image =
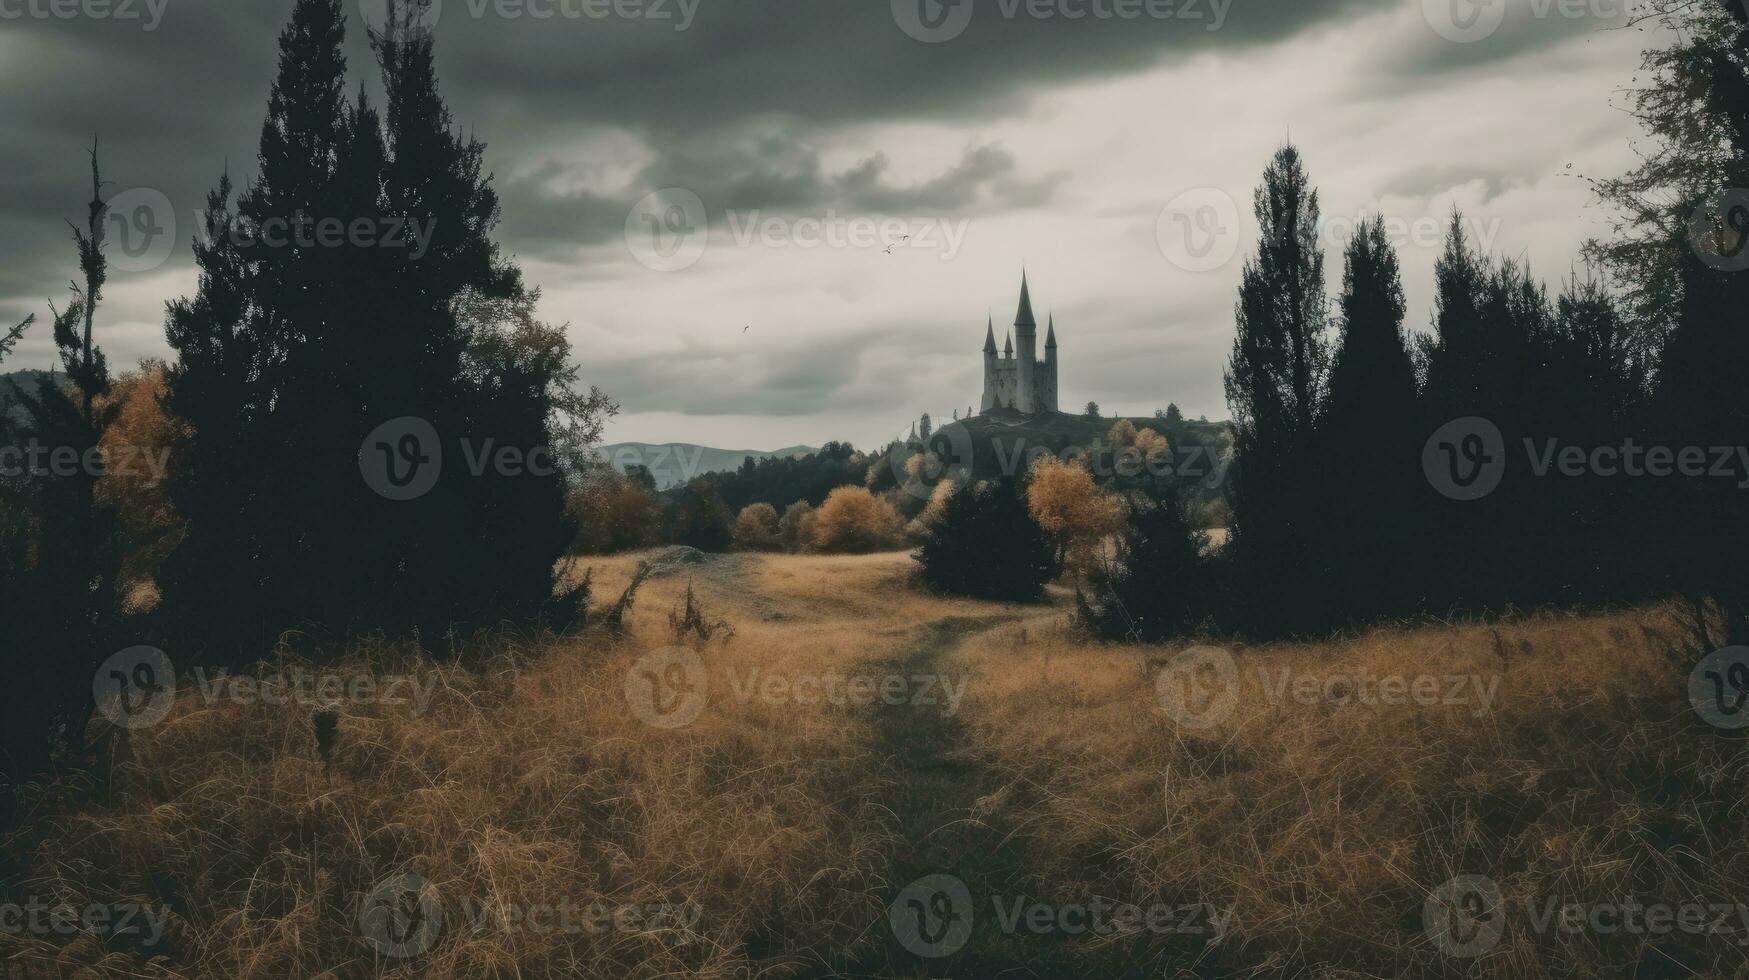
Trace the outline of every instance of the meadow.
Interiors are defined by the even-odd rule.
[[[110,728],[112,772],[49,785],[8,851],[29,856],[42,929],[25,909],[0,922],[0,961],[23,976],[210,977],[802,977],[1018,976],[1617,977],[1749,976],[1741,883],[1746,875],[1744,742],[1697,719],[1686,691],[1696,643],[1686,609],[1658,606],[1589,615],[1529,614],[1494,623],[1406,623],[1317,644],[1125,647],[1096,645],[1070,623],[1071,597],[1058,585],[1044,605],[1010,605],[934,597],[917,587],[908,555],[710,555],[677,550],[592,560],[596,601],[611,603],[646,558],[657,562],[617,634],[600,629],[569,637],[496,636],[439,662],[405,644],[362,644],[340,659],[300,660],[294,638],[256,671],[265,677],[338,676],[279,697],[184,673],[169,714],[148,727]],[[713,637],[678,639],[671,618],[691,587]]]

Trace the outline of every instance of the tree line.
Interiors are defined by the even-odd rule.
[[[227,172],[216,180],[193,250],[200,277],[195,294],[168,303],[165,331],[175,359],[153,378],[153,393],[170,425],[167,497],[178,523],[154,569],[159,600],[147,615],[123,615],[118,606],[123,551],[115,506],[99,497],[100,466],[14,468],[0,477],[0,620],[6,625],[5,774],[24,777],[44,769],[54,744],[80,748],[91,709],[94,670],[111,652],[137,643],[164,645],[179,663],[250,663],[284,640],[315,648],[371,633],[413,637],[439,654],[468,633],[507,621],[560,629],[580,616],[584,595],[555,591],[555,565],[574,534],[565,505],[568,471],[615,407],[596,389],[582,389],[563,328],[536,319],[537,294],[492,238],[501,210],[477,140],[460,136],[440,95],[424,3],[390,4],[386,23],[368,30],[384,104],[348,93],[343,0],[298,0],[282,33],[253,175],[239,187]],[[123,415],[99,340],[109,210],[93,149],[90,203],[73,236],[79,272],[71,301],[52,318],[66,381],[20,394],[23,421],[0,409],[0,446],[40,446],[92,459]],[[421,228],[418,246],[396,236],[265,236],[260,229],[328,224],[351,228]],[[28,321],[5,334],[2,358],[32,325]]]
[[[1430,333],[1407,332],[1400,263],[1381,217],[1364,224],[1343,249],[1340,292],[1328,297],[1318,195],[1299,149],[1285,145],[1268,165],[1253,200],[1261,241],[1243,268],[1235,309],[1236,337],[1224,379],[1235,428],[1231,540],[1212,555],[1166,501],[1139,507],[1090,613],[1108,634],[1153,637],[1198,627],[1263,636],[1305,635],[1415,615],[1485,614],[1546,605],[1603,605],[1676,595],[1724,614],[1730,643],[1749,640],[1749,573],[1738,558],[1749,539],[1749,475],[1741,456],[1749,442],[1749,408],[1740,394],[1749,364],[1749,91],[1749,22],[1740,3],[1660,3],[1677,44],[1649,52],[1631,109],[1654,138],[1641,167],[1596,189],[1623,216],[1614,239],[1587,246],[1596,274],[1570,276],[1553,296],[1523,263],[1478,254],[1456,210],[1435,270],[1436,298]]]

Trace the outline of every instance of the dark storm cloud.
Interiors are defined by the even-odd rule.
[[[672,410],[695,415],[742,414],[781,416],[807,415],[818,410],[829,396],[853,382],[860,371],[859,357],[877,338],[879,331],[867,330],[827,339],[815,338],[805,345],[783,344],[739,350],[722,346],[691,345],[678,352],[667,352],[658,357],[641,357],[621,362],[599,361],[598,366],[616,379],[615,395],[625,412]]]
[[[795,137],[759,138],[755,148],[731,137],[720,142],[692,141],[684,148],[657,147],[658,159],[615,195],[606,196],[584,191],[565,193],[550,188],[566,174],[554,163],[527,176],[501,182],[507,227],[516,228],[516,245],[525,256],[561,255],[577,248],[621,240],[631,205],[650,191],[674,187],[690,189],[705,203],[711,224],[720,231],[734,223],[729,214],[820,213],[832,210],[888,215],[958,216],[1043,205],[1066,175],[1019,176],[1014,155],[997,146],[970,147],[946,172],[915,184],[899,184],[888,177],[889,159],[880,152],[839,173],[828,173],[817,151]]]
[[[458,123],[487,140],[506,210],[499,237],[514,254],[552,254],[613,238],[640,193],[666,185],[694,188],[714,214],[731,210],[983,213],[1048,204],[1061,176],[1028,171],[999,146],[968,146],[961,161],[915,180],[898,180],[879,148],[849,165],[823,163],[837,130],[854,124],[931,119],[972,124],[1000,118],[1049,85],[1121,75],[1184,53],[1239,50],[1390,8],[1404,0],[965,0],[930,12],[971,15],[948,39],[926,44],[901,28],[917,24],[918,0],[444,0],[438,19],[439,67]],[[74,269],[64,219],[80,215],[87,192],[83,153],[99,135],[112,191],[150,186],[170,198],[178,245],[168,268],[184,270],[195,216],[222,170],[247,180],[289,0],[169,0],[151,31],[143,20],[0,17],[0,164],[7,176],[0,191],[0,319],[43,309],[43,299],[60,296]],[[1526,0],[1555,11],[1526,21],[1516,12],[1494,36],[1456,44],[1421,25],[1380,64],[1380,75],[1432,86],[1432,74],[1490,61],[1602,25],[1600,19],[1563,16],[1558,0]],[[588,135],[625,133],[651,155],[614,183],[578,182]],[[383,0],[348,0],[352,82],[375,84],[361,12],[380,22]],[[21,348],[21,360],[41,360],[49,345],[41,329]],[[137,323],[158,314],[138,304],[127,312]]]
[[[1367,8],[1383,0],[1151,0],[1171,17],[1156,20],[1132,0],[1064,0],[1065,6],[974,0],[964,32],[943,43],[922,43],[900,29],[893,5],[871,0],[623,0],[617,7],[583,0],[444,0],[437,23],[441,71],[458,120],[492,143],[491,161],[505,164],[552,147],[574,124],[625,128],[658,150],[646,177],[723,193],[721,208],[806,207],[847,198],[855,207],[949,209],[983,196],[998,204],[1038,203],[1049,198],[1050,178],[1018,175],[997,149],[971,150],[960,166],[914,188],[884,181],[880,155],[841,175],[823,174],[805,150],[799,166],[748,159],[745,148],[717,135],[758,117],[787,119],[793,133],[899,117],[988,115],[1018,103],[1039,84],[1141,69],[1169,53],[1283,38],[1314,22]],[[79,215],[86,193],[83,153],[95,134],[115,191],[143,185],[162,191],[176,209],[178,246],[173,262],[185,263],[193,216],[227,163],[233,175],[246,179],[274,66],[276,35],[292,7],[288,1],[169,0],[158,23],[140,2],[138,20],[37,17],[0,18],[0,310],[34,308],[70,275],[63,218]],[[513,251],[576,238],[580,243],[623,220],[623,201],[551,193],[529,176],[505,184],[507,221],[501,235]],[[354,83],[370,81],[371,58],[360,27],[361,11],[380,15],[381,0],[351,0]],[[1098,11],[1143,12],[1138,20],[1098,16]]]

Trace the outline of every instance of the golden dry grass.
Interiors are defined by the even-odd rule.
[[[1694,972],[1644,975],[1744,976],[1744,946],[1727,937],[1677,935],[1656,955],[1643,937],[1532,930],[1524,901],[1741,902],[1746,869],[1743,743],[1696,724],[1666,651],[1681,635],[1666,610],[1374,632],[1345,642],[1234,649],[1241,682],[1233,716],[1208,730],[1181,726],[1161,709],[1154,671],[1173,649],[1100,647],[1067,629],[1064,604],[1016,608],[923,595],[903,553],[856,556],[730,555],[671,567],[640,592],[625,639],[499,640],[458,663],[435,664],[403,648],[369,647],[319,673],[415,674],[436,686],[426,713],[406,704],[346,704],[329,776],[318,755],[308,705],[207,704],[189,680],[167,720],[127,737],[105,800],[66,800],[29,834],[33,876],[19,891],[54,903],[139,902],[174,910],[160,960],[86,935],[0,935],[0,957],[34,976],[301,977],[781,976],[866,961],[889,942],[886,909],[912,841],[890,802],[903,780],[886,730],[866,707],[735,697],[733,675],[815,676],[904,659],[930,623],[998,622],[941,655],[934,666],[971,677],[955,749],[993,791],[953,817],[1001,828],[1018,843],[1013,890],[1059,904],[1099,896],[1137,903],[1208,903],[1233,917],[1220,938],[1146,935],[1089,943],[1086,976],[1121,961],[1148,975],[1395,977],[1635,976],[1638,965],[1689,955]],[[692,724],[665,730],[641,722],[627,704],[626,675],[641,655],[674,642],[666,617],[690,581],[710,615],[733,622],[735,636],[703,647],[709,701]],[[1271,703],[1257,671],[1314,675],[1499,675],[1491,706]],[[1486,956],[1458,960],[1435,949],[1420,920],[1428,892],[1459,873],[1496,879],[1509,907],[1505,938]],[[362,938],[359,904],[380,881],[417,874],[443,903],[443,925],[424,957],[387,958]],[[686,929],[551,930],[495,920],[476,930],[464,907],[544,908],[563,901],[580,909],[671,906],[697,911]],[[593,561],[596,602],[613,600],[643,555]]]
[[[1227,935],[1199,951],[1204,972],[1250,976],[1401,977],[1745,976],[1749,922],[1732,910],[1729,935],[1607,935],[1534,926],[1548,903],[1744,903],[1746,761],[1743,742],[1700,724],[1686,701],[1685,672],[1666,652],[1682,633],[1666,610],[1632,614],[1536,617],[1491,629],[1478,625],[1382,630],[1345,642],[1229,649],[1238,665],[1237,697],[1229,717],[1205,729],[1183,727],[1162,710],[1155,671],[1171,650],[1094,647],[1059,627],[1012,626],[986,633],[961,651],[980,681],[965,710],[972,733],[1010,785],[1004,797],[1028,832],[1027,867],[1063,900],[1088,895],[1210,903],[1232,916]],[[1424,930],[1423,905],[1438,885],[1465,873],[1496,880],[1504,901],[1505,933],[1498,946],[1475,958],[1446,956]],[[1316,679],[1399,676],[1499,678],[1493,702],[1443,703],[1458,691],[1443,685],[1433,704],[1338,704],[1320,694],[1302,701],[1279,693],[1282,670]],[[1168,940],[1140,941],[1134,956],[1165,955]]]

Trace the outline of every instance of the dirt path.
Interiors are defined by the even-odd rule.
[[[1056,943],[1002,931],[991,899],[1030,894],[1019,861],[1020,836],[1003,801],[1010,789],[978,757],[957,714],[940,704],[882,703],[875,716],[878,747],[890,766],[885,774],[893,780],[885,801],[905,842],[894,856],[887,920],[876,924],[877,949],[854,962],[811,972],[806,977],[881,978],[954,977],[1048,978],[1088,976],[1084,960],[1076,970],[1064,961]],[[949,655],[961,642],[1016,617],[954,617],[927,624],[899,657],[867,665],[872,672],[911,679],[914,692],[919,677],[939,677],[937,684],[963,685],[967,697],[975,697],[975,680],[951,665]]]

